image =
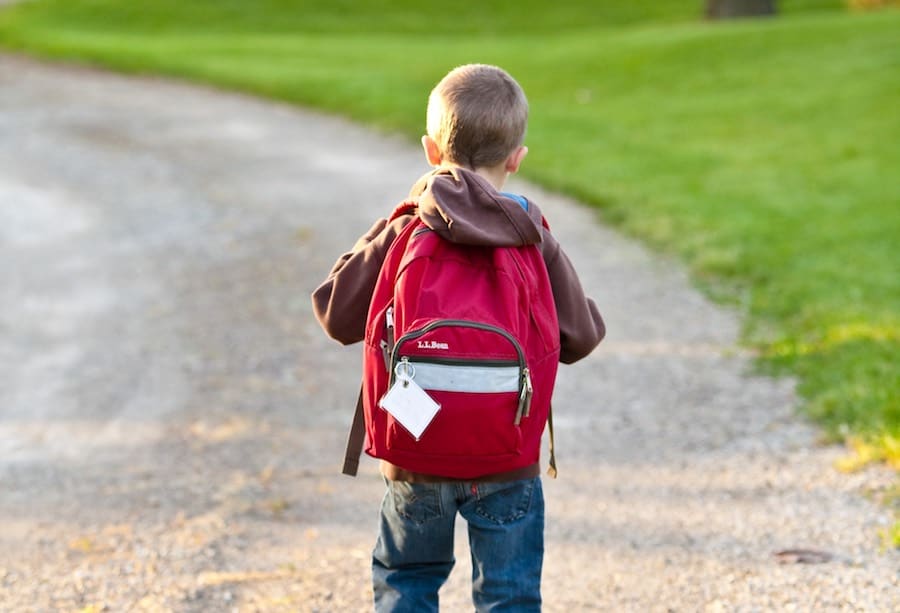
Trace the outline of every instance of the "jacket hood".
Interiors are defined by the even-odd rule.
[[[472,171],[460,168],[442,168],[427,174],[418,181],[411,191],[410,196],[418,201],[418,215],[425,225],[445,239],[458,244],[485,246],[520,246],[540,243],[542,239],[542,215],[538,207],[531,201],[527,201],[527,210],[514,198],[497,191],[488,181]]]

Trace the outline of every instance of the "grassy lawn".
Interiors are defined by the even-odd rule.
[[[238,0],[35,0],[0,12],[0,46],[139,72],[158,72],[205,81],[335,111],[414,138],[423,131],[425,99],[432,85],[453,65],[473,61],[501,64],[522,82],[532,106],[524,175],[597,206],[607,221],[688,263],[700,284],[719,300],[734,304],[746,315],[745,342],[759,350],[761,369],[798,375],[806,409],[835,438],[854,438],[866,453],[900,467],[900,187],[896,177],[900,162],[900,10],[848,13],[840,1],[782,0],[779,18],[711,24],[700,20],[702,2],[457,2],[451,5],[412,1]]]

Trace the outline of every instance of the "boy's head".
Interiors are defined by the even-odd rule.
[[[427,134],[423,139],[429,162],[436,165],[444,162],[473,169],[496,167],[513,159],[515,168],[507,168],[514,173],[526,150],[522,147],[527,123],[528,104],[522,88],[507,72],[495,66],[479,64],[459,66],[447,74],[430,93],[427,112]]]

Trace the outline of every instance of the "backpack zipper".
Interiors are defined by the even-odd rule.
[[[527,366],[525,360],[524,352],[515,338],[508,332],[502,328],[488,324],[466,320],[446,319],[433,322],[424,327],[405,334],[397,340],[392,353],[392,365],[396,362],[398,349],[402,344],[420,337],[439,327],[463,327],[472,328],[497,333],[507,339],[514,348],[517,354],[520,368],[524,370]],[[392,319],[392,309],[391,311],[391,321]]]
[[[508,360],[498,359],[468,360],[461,358],[448,358],[415,356],[414,361],[418,363],[422,363],[449,366],[477,366],[496,367],[513,366],[520,367],[519,361],[512,359]]]

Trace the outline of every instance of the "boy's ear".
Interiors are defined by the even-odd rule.
[[[438,145],[435,140],[428,135],[424,135],[422,138],[422,143],[428,163],[432,166],[440,166],[442,162],[442,156]]]
[[[516,173],[528,152],[528,148],[525,146],[519,146],[507,159],[504,168],[508,173]]]

